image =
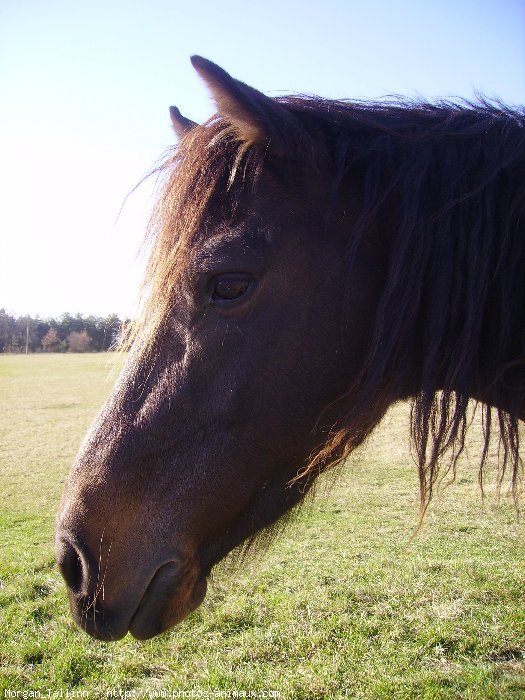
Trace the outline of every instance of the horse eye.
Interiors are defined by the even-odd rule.
[[[212,295],[212,300],[225,301],[231,301],[236,300],[243,296],[248,290],[250,283],[249,279],[243,276],[227,275],[222,275],[224,276],[217,277],[213,280]]]

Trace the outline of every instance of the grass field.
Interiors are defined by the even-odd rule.
[[[178,627],[164,636],[140,643],[129,637],[114,645],[92,640],[76,629],[69,615],[64,588],[53,559],[53,521],[66,475],[82,436],[110,388],[108,356],[99,355],[0,356],[0,697],[55,697],[146,697],[154,695],[169,697],[235,697],[326,698],[525,698],[525,532],[508,497],[480,499],[474,466],[462,463],[457,481],[433,503],[422,531],[411,540],[417,517],[417,482],[407,445],[407,406],[394,407],[367,446],[341,473],[333,485],[327,480],[315,499],[272,547],[236,568],[227,562],[218,567],[203,606]],[[469,451],[474,465],[478,440],[475,434]]]

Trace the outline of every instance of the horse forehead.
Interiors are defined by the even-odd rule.
[[[272,178],[263,177],[258,192],[241,203],[242,215],[237,215],[235,223],[231,223],[218,217],[210,217],[210,221],[195,239],[195,247],[200,258],[217,254],[235,252],[251,246],[258,248],[281,242],[284,230],[288,235],[295,229],[303,230],[311,223],[314,212],[309,202],[300,197],[296,197],[281,184],[274,182]]]
[[[195,256],[198,261],[204,261],[211,258],[226,257],[230,254],[236,253],[271,244],[275,237],[275,227],[266,224],[259,220],[251,218],[240,224],[229,227],[221,226],[211,232],[201,236],[197,244]]]

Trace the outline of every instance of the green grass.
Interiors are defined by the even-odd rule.
[[[106,697],[106,690],[130,690],[132,699],[152,690],[221,691],[278,691],[281,698],[476,698],[523,698],[525,694],[525,532],[508,497],[479,499],[475,466],[462,465],[456,482],[433,503],[422,531],[411,539],[417,516],[417,490],[415,472],[407,450],[407,406],[399,405],[390,412],[366,448],[342,472],[332,485],[329,477],[315,499],[271,548],[237,567],[227,562],[217,568],[204,605],[173,631],[144,643],[128,638],[114,645],[92,640],[76,629],[69,615],[64,587],[54,563],[52,546],[54,518],[67,472],[84,432],[111,387],[107,355],[0,356],[0,691],[38,691],[87,691],[89,697]],[[479,440],[474,433],[471,449],[474,463]]]

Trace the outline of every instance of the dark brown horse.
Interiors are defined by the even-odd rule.
[[[275,525],[301,501],[318,474],[360,445],[395,400],[412,398],[412,437],[419,468],[422,516],[440,476],[439,463],[446,452],[451,470],[464,445],[470,398],[482,404],[486,447],[491,432],[499,435],[501,450],[500,478],[507,470],[517,496],[521,472],[517,424],[525,415],[525,114],[499,104],[386,102],[367,104],[298,97],[268,98],[198,56],[192,62],[215,98],[219,113],[204,125],[195,125],[172,107],[172,121],[181,140],[160,170],[165,183],[152,219],[142,309],[132,334],[126,365],[113,393],[87,437],[72,469],[58,518],[55,546],[75,619],[88,633],[103,639],[119,639],[129,631],[137,638],[148,638],[178,623],[204,599],[209,572],[227,553]],[[485,447],[479,475],[488,457]]]

